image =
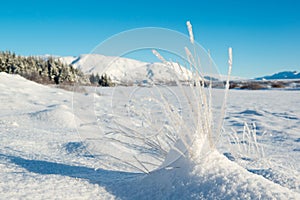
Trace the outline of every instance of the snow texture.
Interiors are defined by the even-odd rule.
[[[48,86],[40,85],[29,81],[17,75],[10,75],[0,72],[0,141],[0,189],[1,199],[296,199],[300,199],[299,177],[300,121],[299,91],[233,91],[229,93],[228,108],[224,128],[226,133],[219,139],[218,148],[207,153],[205,143],[201,148],[203,153],[195,154],[192,162],[187,155],[175,160],[171,157],[179,158],[174,149],[170,149],[166,156],[168,164],[149,173],[131,172],[111,157],[118,147],[112,146],[103,149],[111,155],[97,155],[90,151],[89,142],[82,139],[81,131],[93,131],[92,126],[98,123],[94,113],[89,113],[89,107],[94,106],[99,112],[106,109],[106,96],[112,92],[114,88],[107,88],[99,93],[95,90],[87,88],[85,93],[74,93]],[[243,122],[256,122],[257,144],[264,148],[264,157],[257,157],[247,148],[243,151],[244,145],[250,140],[242,136]],[[137,147],[128,142],[126,151],[137,152]],[[88,97],[99,103],[93,105],[84,101]],[[177,141],[174,147],[181,148],[181,142]],[[238,139],[233,140],[229,134],[236,135]],[[152,112],[157,117],[162,113]],[[157,156],[152,152],[152,160]],[[231,132],[230,128],[234,128],[236,133]],[[108,116],[102,120],[110,120]],[[146,158],[151,158],[151,152]],[[78,107],[74,113],[74,106]],[[110,127],[101,127],[106,130]],[[169,163],[168,158],[174,162]],[[121,108],[116,107],[116,112]],[[154,112],[159,107],[154,107]],[[236,150],[241,147],[241,151]]]

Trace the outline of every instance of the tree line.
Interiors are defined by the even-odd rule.
[[[39,83],[46,84],[62,84],[60,83],[68,84],[76,82],[89,85],[90,84],[97,84],[101,86],[113,86],[111,79],[106,74],[99,76],[98,74],[86,75],[80,70],[74,67],[70,64],[63,63],[57,58],[50,56],[46,58],[39,57],[35,56],[28,56],[28,57],[17,55],[13,52],[7,51],[0,51],[0,72],[5,72],[11,74],[18,74],[28,79]]]
[[[89,78],[91,84],[95,85],[95,84],[100,86],[107,87],[111,87],[115,85],[112,81],[110,77],[105,74],[104,74],[100,76],[97,72],[97,74],[95,74],[94,73],[90,75]]]

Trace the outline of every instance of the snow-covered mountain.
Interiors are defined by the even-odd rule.
[[[300,79],[300,72],[294,71],[282,71],[284,72],[279,72],[272,75],[269,75],[261,77],[255,78],[257,80],[266,80],[283,79]]]
[[[167,65],[160,62],[149,63],[129,58],[108,56],[97,54],[83,54],[79,56],[52,56],[67,64],[72,64],[76,68],[80,69],[83,73],[88,74],[100,74],[98,75],[107,74],[114,82],[129,83],[143,83],[150,79],[151,81],[158,82],[174,82],[178,77],[180,81],[186,81],[190,79],[192,75],[191,71],[184,67],[180,66],[176,63],[173,63],[173,66]],[[227,79],[227,75],[216,74],[212,75],[204,75],[204,78],[209,79],[216,81],[224,81]],[[233,80],[244,80],[246,79],[241,77],[235,76],[231,76],[230,79]],[[46,59],[52,55],[44,55],[39,57]]]
[[[185,68],[180,66],[176,63],[172,66],[157,62],[155,63],[149,63],[127,58],[119,57],[106,56],[97,54],[86,54],[76,57],[60,57],[59,59],[67,64],[71,64],[75,67],[80,69],[86,74],[106,74],[115,82],[137,83],[141,83],[146,82],[150,80],[156,82],[173,82],[178,78],[182,81],[188,80],[191,75],[191,72]]]

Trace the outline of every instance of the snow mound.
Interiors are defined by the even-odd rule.
[[[154,171],[147,175],[124,173],[119,173],[118,180],[114,182],[108,181],[109,175],[105,175],[99,171],[102,180],[95,181],[100,185],[104,185],[106,189],[118,199],[299,199],[299,194],[291,192],[290,190],[274,183],[262,177],[249,172],[238,165],[230,161],[215,150],[205,157],[199,158],[196,163],[191,163],[189,159],[182,157],[172,164],[173,168],[165,168]]]
[[[29,114],[30,118],[33,120],[39,121],[41,123],[45,123],[56,125],[57,127],[64,128],[74,128],[76,127],[74,119],[74,115],[70,109],[67,106],[63,105],[50,105],[49,108],[40,111],[34,112]]]

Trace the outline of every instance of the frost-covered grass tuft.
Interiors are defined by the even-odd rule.
[[[182,116],[174,116],[179,123],[175,123],[175,129],[180,130],[185,134],[177,133],[177,139],[184,145],[180,149],[173,147],[181,155],[188,157],[190,161],[195,160],[207,155],[210,152],[215,150],[217,141],[221,131],[223,119],[225,114],[227,94],[229,89],[229,82],[232,65],[232,48],[229,48],[229,58],[228,62],[229,66],[228,77],[225,88],[225,94],[221,111],[219,123],[221,124],[216,125],[214,124],[212,106],[213,99],[212,94],[212,80],[209,81],[208,88],[206,84],[207,80],[204,79],[205,74],[201,68],[201,60],[197,54],[195,47],[192,54],[191,51],[188,47],[184,47],[188,64],[185,68],[188,68],[191,73],[185,74],[186,72],[181,65],[175,66],[174,62],[167,62],[165,58],[155,50],[152,51],[154,55],[165,64],[173,68],[175,72],[176,67],[180,67],[181,74],[187,76],[189,84],[185,85],[181,83],[177,77],[176,85],[180,90],[187,102],[186,106],[187,106],[191,116],[188,122],[183,120]],[[191,44],[194,45],[194,37],[191,23],[188,20],[187,25]],[[175,115],[171,112],[168,112],[169,115]],[[168,106],[167,102],[165,102],[164,106]]]
[[[181,49],[186,58],[184,64],[166,59],[157,49],[153,49],[152,53],[162,62],[157,65],[148,65],[146,73],[140,73],[143,81],[142,84],[129,87],[116,86],[111,93],[103,87],[101,93],[108,93],[107,96],[111,98],[106,103],[111,109],[103,109],[102,102],[100,103],[95,96],[95,113],[97,117],[97,123],[102,133],[88,136],[89,144],[88,148],[95,152],[108,155],[115,164],[116,169],[121,169],[125,171],[146,173],[148,174],[158,169],[178,167],[178,160],[183,158],[192,163],[200,158],[206,157],[211,152],[216,150],[216,144],[220,136],[220,132],[225,111],[226,100],[218,105],[220,108],[216,111],[214,103],[214,90],[212,87],[214,77],[213,62],[210,56],[195,42],[191,23],[187,21],[187,27],[189,34],[189,38]],[[154,78],[160,71],[164,71],[167,77],[172,77],[172,81],[161,82]],[[232,60],[232,51],[230,47],[229,52],[229,74],[231,70]],[[225,98],[227,98],[227,92],[229,88],[229,75],[225,91]],[[114,152],[110,151],[112,147],[116,150]],[[213,113],[217,112],[219,119]],[[127,73],[136,73],[133,71]]]

